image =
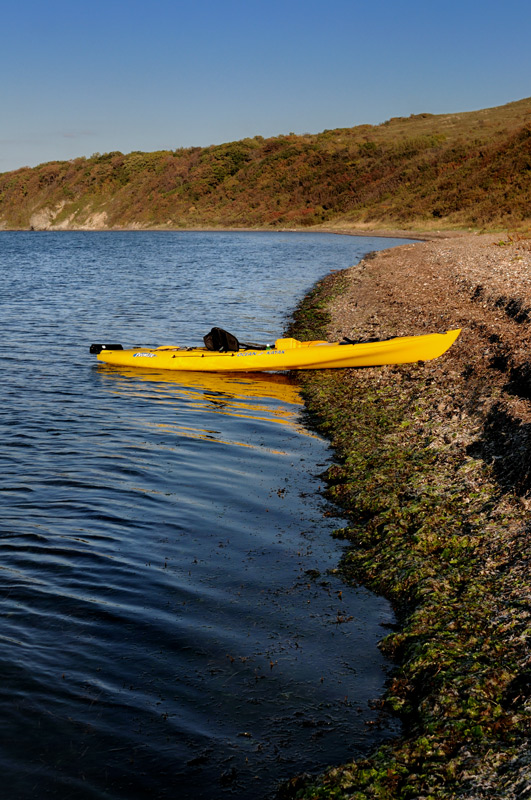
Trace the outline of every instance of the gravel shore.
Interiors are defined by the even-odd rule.
[[[324,281],[318,293],[328,313],[328,338],[389,337],[463,328],[460,338],[442,358],[419,365],[344,371],[340,382],[332,371],[303,378],[309,407],[333,442],[340,464],[328,471],[329,495],[346,509],[352,551],[345,558],[345,573],[393,599],[402,628],[383,645],[399,664],[383,705],[403,715],[405,736],[367,761],[333,769],[315,783],[293,784],[292,798],[415,798],[419,800],[449,798],[522,800],[531,797],[530,719],[531,547],[531,365],[531,239],[514,236],[468,235],[401,246],[367,256],[362,262]],[[363,428],[372,426],[364,455]],[[344,411],[356,406],[358,421]]]

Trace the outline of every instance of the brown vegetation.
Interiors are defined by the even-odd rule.
[[[531,216],[531,98],[497,108],[451,115],[422,115],[392,119],[380,125],[326,131],[315,135],[290,135],[267,139],[260,137],[215,146],[148,153],[111,153],[61,162],[53,162],[0,175],[0,228],[192,227],[363,226],[406,229],[497,228],[525,229]]]

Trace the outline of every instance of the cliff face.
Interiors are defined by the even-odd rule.
[[[93,230],[107,229],[108,225],[108,214],[104,211],[92,211],[90,205],[78,211],[67,212],[66,216],[62,213],[67,205],[66,201],[63,200],[52,206],[45,206],[33,212],[29,218],[29,227],[33,230],[66,230],[70,229]]]
[[[528,224],[531,214],[531,98],[493,109],[454,115],[419,115],[408,118],[395,118],[378,126],[367,125],[302,136],[258,137],[212,147],[150,153],[111,153],[65,162],[55,162],[0,175],[0,227],[46,229],[141,227],[167,228],[232,226],[254,227],[341,225],[413,229],[502,227],[516,229]]]

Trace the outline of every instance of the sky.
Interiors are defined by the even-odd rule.
[[[454,113],[496,106],[531,96],[530,0],[448,0],[444,3],[429,0],[198,0],[30,0],[3,4],[0,17],[2,27],[0,105],[0,173],[53,160],[67,160],[96,153],[167,150],[224,143],[258,135],[266,137],[290,133],[317,133],[326,129],[384,122],[392,117],[421,113]]]

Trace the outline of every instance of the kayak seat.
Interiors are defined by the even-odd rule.
[[[223,352],[239,351],[240,347],[240,344],[235,336],[228,332],[218,327],[213,327],[209,333],[203,337],[204,344],[208,350]]]

